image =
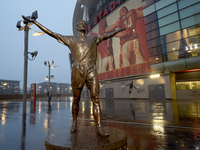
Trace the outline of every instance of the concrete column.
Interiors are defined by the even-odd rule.
[[[176,100],[177,99],[176,92],[176,86],[175,73],[171,72],[169,72],[170,79],[170,83],[171,95],[172,100]]]
[[[88,9],[86,5],[83,5],[82,9],[83,7],[83,20],[88,21],[89,19]]]
[[[176,84],[175,73],[171,72],[169,72],[170,80],[170,86],[171,92],[172,104],[173,116],[174,122],[178,123],[179,121],[179,114],[177,101],[176,90]]]

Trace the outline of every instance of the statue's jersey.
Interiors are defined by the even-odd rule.
[[[65,36],[59,35],[58,42],[59,42],[69,47],[69,48],[71,52],[73,61],[76,63],[86,64],[90,64],[92,65],[96,64],[97,54],[97,44],[99,43],[98,38],[98,37],[87,37],[82,38],[78,36]]]

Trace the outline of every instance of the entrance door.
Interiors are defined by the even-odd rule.
[[[113,88],[107,88],[105,89],[106,93],[106,99],[113,99],[114,97],[114,92]]]
[[[164,100],[165,98],[165,89],[164,84],[155,84],[153,85],[148,85],[149,95],[149,99],[154,99],[159,100],[157,99]]]

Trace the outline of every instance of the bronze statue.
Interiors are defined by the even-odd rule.
[[[70,50],[72,55],[72,58],[74,62],[74,66],[72,67],[71,78],[71,82],[73,94],[72,113],[73,119],[73,123],[71,128],[71,132],[76,132],[77,130],[77,118],[79,110],[79,104],[81,93],[85,82],[87,86],[87,87],[90,91],[91,95],[91,99],[93,103],[93,113],[95,120],[97,124],[97,134],[104,138],[108,137],[109,136],[104,130],[102,126],[101,119],[101,110],[99,102],[99,85],[98,74],[96,69],[97,51],[97,45],[101,42],[115,35],[121,31],[126,30],[124,29],[119,29],[114,31],[114,32],[100,36],[93,37],[89,36],[86,35],[86,22],[83,20],[79,20],[76,26],[77,30],[79,31],[79,35],[77,36],[64,36],[60,34],[51,31],[36,21],[22,16],[24,19],[35,24],[37,26],[44,32],[56,39],[61,43],[69,47]]]

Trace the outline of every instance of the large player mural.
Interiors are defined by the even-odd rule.
[[[126,28],[126,30],[119,33],[114,37],[105,41],[98,46],[98,58],[97,65],[99,76],[99,80],[103,80],[120,77],[146,73],[151,71],[148,48],[146,40],[146,35],[143,14],[143,10],[141,5],[141,1],[139,0],[137,1],[128,1],[113,12],[104,19],[89,32],[90,36],[94,36],[101,35],[105,33],[114,31],[118,28]]]

